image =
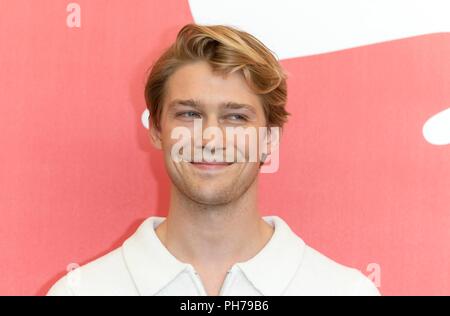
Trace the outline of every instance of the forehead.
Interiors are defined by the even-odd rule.
[[[197,61],[182,66],[175,71],[169,78],[166,84],[166,96],[165,101],[170,102],[175,99],[193,99],[200,100],[205,104],[221,104],[232,101],[238,103],[244,103],[252,105],[256,108],[261,107],[259,96],[252,91],[246,82],[242,74],[237,72],[224,76],[213,72],[211,67],[206,61]]]

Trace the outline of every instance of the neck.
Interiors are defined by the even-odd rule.
[[[257,200],[257,180],[256,180],[241,197],[227,204],[217,205],[210,205],[200,204],[190,199],[172,186],[169,213],[165,221],[155,230],[158,236],[170,252],[182,262],[188,262],[199,268],[216,267],[226,269],[238,262],[247,261],[259,252],[270,239],[273,232],[272,226],[264,221],[259,214]]]

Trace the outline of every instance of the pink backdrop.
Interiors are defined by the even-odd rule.
[[[179,28],[193,19],[187,1],[156,1],[136,0],[128,2],[116,0],[76,1],[82,7],[82,23],[80,29],[67,27],[67,1],[0,0],[0,272],[0,295],[43,295],[64,272],[69,263],[83,264],[119,246],[148,215],[164,216],[168,206],[168,181],[160,153],[152,149],[140,118],[145,108],[143,90],[146,70],[163,49],[173,41]],[[341,263],[356,267],[369,276],[371,262],[380,268],[377,276],[382,294],[450,294],[450,146],[435,146],[424,139],[421,128],[428,118],[450,106],[450,33],[437,33],[389,41],[305,57],[285,59],[281,62],[290,74],[288,109],[292,114],[283,136],[280,154],[280,169],[274,174],[261,174],[261,206],[263,215],[275,214],[284,218],[307,243]]]

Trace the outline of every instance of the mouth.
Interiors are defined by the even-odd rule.
[[[200,162],[190,162],[191,165],[196,168],[204,170],[218,170],[223,169],[233,164],[234,163],[228,162],[208,162],[202,161]]]

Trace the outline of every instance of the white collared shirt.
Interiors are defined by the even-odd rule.
[[[305,244],[290,228],[284,220],[277,216],[266,216],[262,218],[274,227],[274,232],[270,240],[259,253],[248,261],[234,264],[228,272],[219,294],[226,296],[333,295],[380,295],[375,285],[358,270],[338,264]],[[187,296],[207,295],[199,276],[191,264],[181,262],[168,251],[156,234],[155,229],[166,217],[149,217],[140,226],[135,233],[124,242],[122,246],[103,256],[69,273],[52,286],[47,295],[80,295],[84,296],[125,295],[164,295]]]

